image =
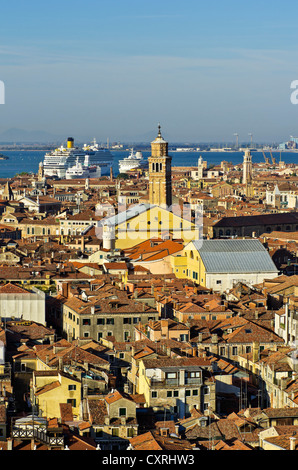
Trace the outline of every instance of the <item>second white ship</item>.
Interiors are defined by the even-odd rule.
[[[131,170],[132,170],[145,167],[147,165],[147,161],[143,158],[142,152],[138,151],[135,153],[133,148],[132,147],[130,154],[125,158],[123,160],[119,160],[119,172],[121,173],[125,173]]]

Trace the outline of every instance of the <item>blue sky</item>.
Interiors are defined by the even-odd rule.
[[[10,128],[47,131],[52,134],[103,140],[147,140],[161,122],[164,136],[170,141],[233,141],[235,131],[239,134],[239,141],[249,141],[248,133],[252,132],[254,141],[284,141],[291,135],[298,135],[298,107],[290,102],[290,83],[298,78],[298,4],[294,1],[255,1],[213,0],[207,2],[199,0],[152,0],[148,2],[131,0],[57,1],[48,2],[16,0],[1,6],[0,47],[0,78],[5,84],[5,104],[0,106],[0,132]]]

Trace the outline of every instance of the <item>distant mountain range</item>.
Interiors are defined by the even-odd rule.
[[[0,143],[36,143],[40,144],[49,143],[57,143],[61,144],[66,142],[67,137],[73,137],[76,142],[87,143],[94,139],[94,135],[84,136],[85,135],[65,134],[61,135],[51,133],[41,130],[34,130],[30,131],[18,128],[11,128],[6,130],[0,131]],[[152,132],[141,136],[137,136],[131,140],[138,142],[143,141],[141,142],[151,141],[156,137],[156,133]],[[132,139],[122,139],[123,136],[120,136],[116,141],[128,140]],[[95,136],[98,142],[104,141]],[[111,144],[112,140],[113,139],[109,139]],[[105,143],[108,142],[106,138]]]
[[[0,131],[0,143],[15,144],[30,143],[45,144],[49,143],[54,144],[59,144],[66,143],[67,137],[73,137],[77,143],[86,143],[92,141],[95,136],[88,136],[68,134],[60,135],[41,130],[34,130],[30,131],[18,128],[11,128],[9,129]],[[151,142],[156,136],[156,131],[152,131],[145,134],[137,135],[133,138],[128,138],[120,135],[116,142],[124,141],[129,142]],[[107,138],[105,141],[96,137],[96,141],[107,143]],[[112,139],[109,139],[111,144]]]
[[[60,141],[65,139],[65,136],[57,135],[52,134],[45,131],[41,131],[37,130],[29,131],[23,129],[15,128],[10,128],[10,129],[0,132],[0,142],[11,143],[22,143],[26,142],[35,143],[55,142]]]

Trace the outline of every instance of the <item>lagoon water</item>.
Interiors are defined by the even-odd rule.
[[[21,172],[27,172],[38,173],[39,162],[43,160],[46,151],[36,151],[18,150],[16,151],[2,151],[3,154],[8,156],[9,160],[0,160],[0,178],[10,178]],[[207,160],[208,165],[217,165],[224,160],[236,165],[243,162],[243,152],[206,152],[202,151],[188,152],[171,152],[169,149],[169,153],[172,157],[172,166],[181,166],[185,167],[190,166],[197,166],[199,156],[202,155],[203,160]],[[113,172],[115,176],[119,173],[118,166],[119,160],[129,155],[129,151],[111,151],[114,157],[113,166]],[[298,163],[298,153],[292,152],[281,152],[281,159],[286,163]],[[262,152],[256,151],[252,151],[252,161],[256,163],[264,162],[264,157]],[[271,152],[276,159],[277,163],[280,159],[280,152]],[[142,155],[146,158],[151,155],[149,151],[144,151]],[[266,156],[270,157],[270,152],[265,152]]]

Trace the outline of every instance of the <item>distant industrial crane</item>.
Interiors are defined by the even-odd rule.
[[[239,148],[238,141],[239,141],[238,138],[238,133],[234,133],[234,136],[236,136],[236,148],[238,149]]]
[[[272,163],[274,166],[276,163],[276,161],[275,156],[274,158],[271,150],[270,148],[270,152]]]
[[[268,165],[269,163],[269,157],[266,156],[264,151],[262,149],[262,151],[264,158],[266,164]]]
[[[247,134],[250,136],[251,140],[251,149],[252,147],[252,140],[253,134],[251,133]]]

